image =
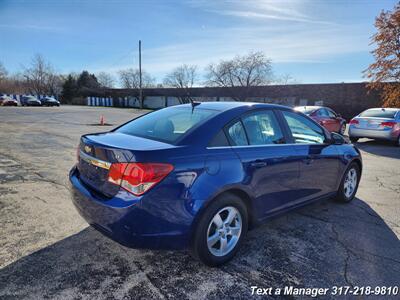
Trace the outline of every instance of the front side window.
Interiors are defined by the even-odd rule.
[[[288,125],[294,139],[295,143],[318,144],[322,144],[325,140],[325,136],[322,128],[321,128],[310,120],[298,114],[288,111],[282,111],[284,117]]]
[[[276,144],[280,144],[284,142],[284,138],[278,122],[273,112],[274,111],[261,111],[247,116],[243,118],[243,122],[247,135],[250,145],[261,145]]]
[[[122,126],[115,131],[116,132],[132,135],[174,144],[175,142],[192,128],[209,119],[219,112],[218,111],[198,108],[193,109],[190,107],[170,107],[153,112],[136,119]]]

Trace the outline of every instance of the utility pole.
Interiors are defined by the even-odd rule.
[[[141,61],[141,40],[139,40],[139,94],[140,108],[143,109],[143,100],[142,83],[142,78]]]

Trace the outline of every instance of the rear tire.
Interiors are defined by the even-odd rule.
[[[216,198],[212,202],[201,215],[194,230],[191,245],[191,251],[192,255],[206,265],[213,267],[221,265],[232,259],[240,247],[248,229],[248,215],[246,206],[238,196],[230,193],[226,193]]]
[[[347,203],[353,200],[357,192],[361,174],[359,166],[356,162],[352,162],[348,167],[345,172],[341,181],[339,189],[336,196],[336,199],[338,202]]]

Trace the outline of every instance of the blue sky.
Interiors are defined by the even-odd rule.
[[[22,65],[27,65],[34,53],[40,53],[62,73],[79,72],[84,69],[94,73],[104,71],[116,74],[118,70],[137,66],[137,42],[141,38],[143,47],[142,56],[143,68],[160,81],[166,72],[183,63],[197,65],[201,73],[209,63],[246,53],[251,50],[264,52],[272,61],[275,74],[289,74],[299,83],[346,82],[362,81],[362,72],[372,60],[370,38],[374,31],[374,19],[382,9],[392,9],[396,1],[339,0],[247,1],[174,1],[170,0],[158,1],[115,1],[89,0],[85,1],[49,0],[0,0],[0,60],[10,72],[18,72]]]

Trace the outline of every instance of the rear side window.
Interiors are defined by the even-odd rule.
[[[284,117],[288,125],[294,139],[295,143],[320,144],[324,143],[325,139],[325,135],[324,134],[323,129],[307,118],[295,113],[287,111],[282,111]]]
[[[261,111],[244,117],[243,122],[247,135],[250,145],[258,145],[279,144],[284,142],[283,135],[278,122],[273,112],[274,111]]]
[[[336,113],[329,109],[327,109],[327,111],[329,115],[329,117],[334,118],[338,117],[337,116]]]
[[[220,130],[216,136],[212,139],[209,145],[209,147],[219,147],[228,146],[230,145],[227,139],[223,130]]]
[[[360,116],[361,117],[368,117],[385,118],[394,118],[396,114],[397,111],[393,110],[379,109],[370,109],[372,110],[367,110],[361,113]]]
[[[329,114],[327,110],[323,108],[322,108],[318,110],[318,115],[324,117],[329,117]]]
[[[230,126],[228,130],[228,134],[230,138],[233,147],[234,146],[239,146],[248,145],[246,134],[243,126],[241,121],[238,121],[231,126]]]
[[[218,111],[198,108],[193,109],[190,107],[170,107],[153,112],[136,119],[118,128],[115,132],[123,133],[146,138],[165,142],[173,144],[181,137],[191,129],[209,119],[219,112]]]

